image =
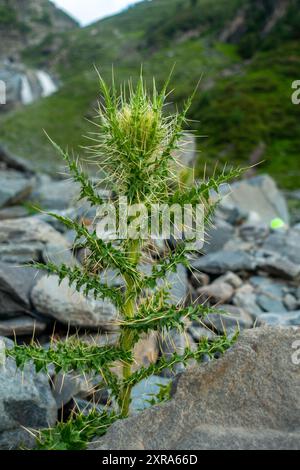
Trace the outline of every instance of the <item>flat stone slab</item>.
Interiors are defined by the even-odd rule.
[[[235,345],[219,359],[188,369],[179,376],[173,391],[173,398],[167,403],[155,406],[135,416],[115,423],[104,437],[90,445],[90,449],[108,450],[143,449],[151,450],[246,449],[300,449],[300,328],[281,328],[263,327],[244,331]]]

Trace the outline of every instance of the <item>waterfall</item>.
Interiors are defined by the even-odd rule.
[[[34,98],[30,83],[26,75],[22,75],[21,80],[21,100],[24,105],[32,103],[34,100]]]
[[[42,89],[42,94],[40,96],[45,97],[49,96],[57,91],[57,87],[52,79],[49,74],[43,71],[38,71],[37,70],[36,75],[39,81],[40,85]]]

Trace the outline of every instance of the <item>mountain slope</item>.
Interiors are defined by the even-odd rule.
[[[55,7],[52,3],[47,0],[0,0],[0,34],[1,38],[0,45],[0,58],[6,58],[10,56],[17,58],[22,51],[27,47],[34,44],[39,44],[48,34],[55,34],[72,29],[79,25],[72,19],[62,11]]]
[[[97,95],[97,77],[92,67],[95,63],[104,76],[110,77],[113,62],[118,82],[138,75],[141,62],[147,79],[155,75],[161,84],[176,62],[172,85],[175,89],[171,100],[179,104],[192,92],[199,78],[203,77],[189,117],[199,121],[190,125],[207,137],[199,139],[200,154],[198,168],[200,175],[205,164],[212,168],[216,161],[247,164],[265,160],[259,171],[269,170],[283,187],[299,187],[300,107],[291,103],[291,83],[300,77],[300,59],[298,43],[300,27],[300,17],[296,0],[213,0],[199,0],[195,3],[188,0],[154,0],[142,2],[122,13],[86,28],[49,36],[39,44],[26,49],[22,54],[23,60],[35,66],[49,68],[60,76],[63,82],[61,90],[54,96],[4,118],[0,130],[0,140],[8,143],[13,150],[25,153],[39,163],[52,165],[55,158],[52,148],[47,145],[41,129],[45,128],[58,143],[76,149],[87,141],[80,136],[95,130],[83,117],[94,118]]]

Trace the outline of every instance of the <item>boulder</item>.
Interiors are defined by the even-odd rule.
[[[279,217],[287,224],[289,224],[289,214],[286,201],[283,195],[278,189],[274,180],[268,175],[259,175],[249,179],[240,181],[232,185],[230,194],[225,196],[226,203],[231,204],[238,207],[244,211],[250,212],[255,209],[262,221],[269,225],[272,220]]]
[[[105,450],[129,450],[138,449],[157,450],[246,449],[300,449],[300,367],[296,355],[295,345],[300,341],[300,329],[263,327],[243,332],[235,345],[220,358],[189,369],[179,376],[176,385],[173,389],[173,398],[167,403],[155,406],[135,416],[114,423],[105,436],[90,445],[90,449]]]
[[[25,218],[20,218],[13,220],[5,220],[0,223],[0,261],[19,265],[33,261],[42,261],[44,250],[51,245],[58,247],[60,251],[64,250],[69,251],[69,245],[66,239],[48,224],[34,217],[29,217]]]
[[[278,277],[282,279],[293,280],[300,280],[300,263],[296,264],[288,258],[284,257],[279,254],[264,252],[258,252],[256,256],[256,264],[258,268],[267,273],[275,277]]]
[[[33,175],[35,173],[32,167],[29,162],[17,156],[13,155],[5,148],[1,145],[0,146],[0,159],[1,167],[2,167],[6,169],[10,169],[15,170],[19,172],[25,173],[29,175]]]
[[[269,325],[276,326],[278,325],[286,327],[291,326],[300,326],[300,310],[296,311],[282,312],[270,312],[262,314],[259,317],[260,320]]]
[[[197,290],[198,297],[198,301],[202,304],[208,301],[213,305],[220,303],[224,303],[230,300],[233,296],[234,292],[234,288],[229,284],[225,282],[218,282],[218,281],[206,286],[202,287]]]
[[[205,237],[205,242],[203,247],[202,252],[206,254],[212,253],[221,250],[226,244],[226,243],[233,239],[235,234],[234,228],[227,222],[221,219],[217,219],[212,227],[209,228]]]
[[[33,203],[37,204],[44,209],[54,210],[53,209],[61,210],[66,209],[73,205],[78,199],[80,192],[80,186],[71,180],[54,180],[46,175],[40,175],[36,189],[32,193],[30,198]]]
[[[32,303],[39,314],[43,314],[53,318],[62,323],[76,327],[85,327],[89,328],[109,330],[113,328],[112,321],[116,319],[117,313],[116,309],[113,304],[108,301],[95,300],[93,296],[85,297],[83,293],[79,293],[69,286],[68,280],[64,280],[60,284],[58,276],[43,276],[34,287],[31,294]]]
[[[248,312],[241,308],[232,305],[228,305],[219,305],[218,309],[225,313],[215,314],[209,314],[204,318],[203,323],[212,330],[216,331],[220,334],[228,334],[237,330],[241,330],[254,327],[253,326],[254,321],[252,316]]]
[[[0,208],[6,206],[15,204],[24,200],[31,192],[33,188],[35,180],[34,179],[14,170],[0,170]]]
[[[40,320],[37,320],[28,316],[23,316],[11,319],[4,321],[0,321],[0,336],[27,336],[35,334],[39,334],[43,332],[47,327],[47,323]]]
[[[25,267],[15,266],[5,263],[0,262],[0,318],[7,314],[11,317],[14,313],[16,317],[17,315],[23,312],[29,312],[31,307],[30,298],[30,293],[38,274],[37,270]]]
[[[244,251],[239,250],[237,251],[220,251],[203,256],[192,261],[191,265],[194,270],[202,271],[206,273],[213,274],[222,274],[228,271],[236,272],[245,270],[246,271],[253,271],[256,267],[256,263],[253,257]]]
[[[252,315],[258,315],[262,313],[262,309],[258,306],[257,302],[257,298],[254,287],[250,283],[246,283],[237,290],[233,299],[233,303],[235,306],[243,309]]]
[[[265,240],[263,245],[263,249],[268,252],[279,254],[283,257],[287,258],[294,263],[300,265],[300,252],[299,248],[300,244],[300,231],[295,228],[291,228],[293,229],[281,231],[276,231],[270,234]]]
[[[4,358],[2,353],[2,360],[0,367],[0,450],[17,449],[22,445],[31,446],[35,445],[31,434],[25,428],[39,429],[54,425],[57,417],[57,412],[56,403],[51,392],[47,376],[43,374],[36,374],[33,367],[30,365],[26,366],[24,372],[22,372],[16,368],[14,360],[10,358]],[[0,350],[3,352],[5,345],[9,347],[13,345],[13,341],[0,339]]]

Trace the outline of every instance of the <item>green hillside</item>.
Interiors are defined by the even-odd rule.
[[[300,107],[291,104],[292,81],[300,78],[300,11],[296,0],[197,0],[153,0],[140,3],[124,12],[83,29],[76,29],[62,34],[50,35],[37,46],[26,49],[22,59],[33,66],[50,68],[61,80],[61,90],[53,96],[1,118],[0,141],[4,141],[14,151],[27,156],[43,166],[52,167],[56,157],[43,135],[42,127],[60,144],[81,152],[80,147],[87,142],[81,135],[96,131],[87,120],[95,118],[98,94],[97,78],[93,65],[106,77],[110,77],[113,64],[117,81],[137,77],[141,63],[148,81],[154,75],[161,84],[175,63],[172,84],[176,91],[170,97],[170,105],[180,104],[192,92],[200,77],[201,81],[190,115],[192,128],[197,129],[203,138],[199,139],[199,155],[198,170],[200,174],[205,164],[212,168],[216,161],[254,163],[257,157],[265,162],[260,166],[260,171],[267,171],[274,175],[283,187],[299,187],[300,121]]]

